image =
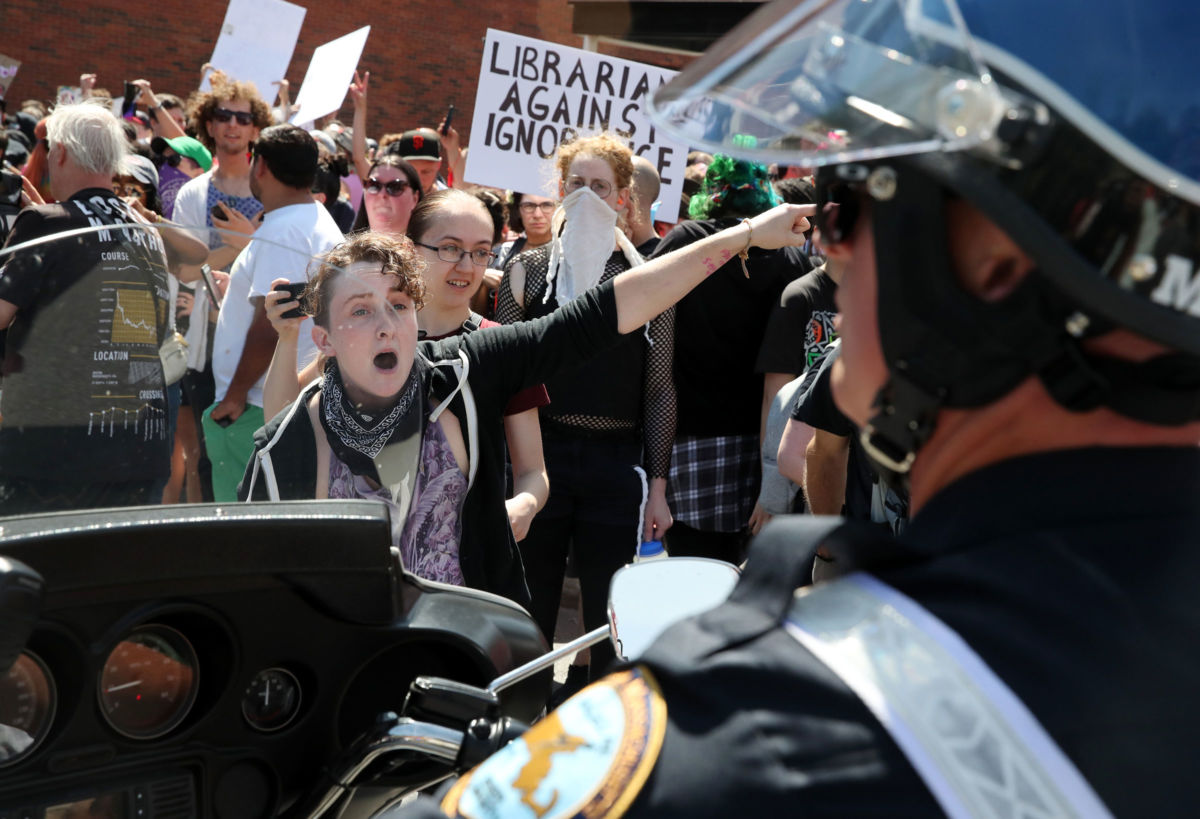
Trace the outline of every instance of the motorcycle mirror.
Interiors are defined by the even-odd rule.
[[[616,572],[611,581],[608,607],[611,636],[616,652],[624,659],[634,659],[640,656],[666,628],[683,619],[713,608],[726,600],[734,587],[740,574],[737,568],[726,562],[703,558],[678,557],[628,565]]]

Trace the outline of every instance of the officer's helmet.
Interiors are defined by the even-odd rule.
[[[853,199],[842,194],[848,188],[871,196],[880,279],[880,321],[891,372],[901,360],[914,389],[932,394],[937,406],[973,406],[993,400],[1033,372],[1042,377],[1060,403],[1079,410],[1103,404],[1156,423],[1180,423],[1200,417],[1200,102],[1199,62],[1200,14],[1185,0],[778,0],[753,15],[655,95],[652,118],[695,148],[818,168],[819,228],[832,239],[853,224]],[[965,198],[1007,232],[1036,262],[1038,284],[1001,309],[967,306],[947,289],[942,198]],[[1081,361],[1073,341],[1123,326],[1184,354],[1150,368],[1154,386],[1131,384],[1127,373],[1095,372]],[[1047,330],[1029,339],[1030,311]],[[953,357],[927,353],[929,347],[956,347]],[[1152,400],[1160,408],[1140,415],[1134,405]]]

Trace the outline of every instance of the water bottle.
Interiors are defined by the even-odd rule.
[[[634,561],[634,563],[638,563],[661,559],[666,559],[668,555],[663,546],[661,540],[651,540],[640,543]]]

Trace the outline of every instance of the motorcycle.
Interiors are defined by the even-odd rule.
[[[0,624],[0,817],[62,819],[84,815],[139,819],[286,816],[371,816],[474,765],[524,731],[544,710],[555,660],[610,636],[623,657],[635,657],[668,623],[721,602],[734,585],[736,569],[714,561],[679,558],[632,565],[613,577],[609,625],[550,652],[534,622],[518,605],[488,593],[426,581],[406,573],[390,543],[390,522],[382,503],[309,501],[301,503],[139,508],[7,518],[0,525]]]

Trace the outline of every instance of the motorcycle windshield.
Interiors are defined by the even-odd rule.
[[[962,21],[955,0],[812,0],[798,3],[776,3],[762,9],[655,95],[651,114],[661,126],[696,148],[755,159],[816,166],[937,150],[963,150],[989,145],[1004,115],[1022,100],[1017,94],[1000,86],[992,77]]]
[[[317,271],[320,260],[302,251],[204,225],[170,228],[165,222],[153,226],[124,208],[121,199],[96,189],[43,209],[26,211],[13,221],[8,243],[0,252],[0,364],[0,516],[69,509],[158,504],[167,501],[204,500],[194,487],[190,496],[177,473],[169,484],[180,416],[186,414],[186,437],[197,444],[192,407],[179,405],[184,371],[211,372],[218,303],[237,301],[248,323],[263,293],[253,292],[250,282],[231,283],[225,271],[202,273],[199,265],[186,265],[172,238],[188,236],[191,258],[204,259],[205,249],[236,242],[250,254],[271,245],[273,258],[292,257],[291,278],[301,282]],[[311,339],[311,318],[300,328],[301,339]],[[211,389],[202,408],[212,402]],[[66,229],[46,230],[52,224]]]

